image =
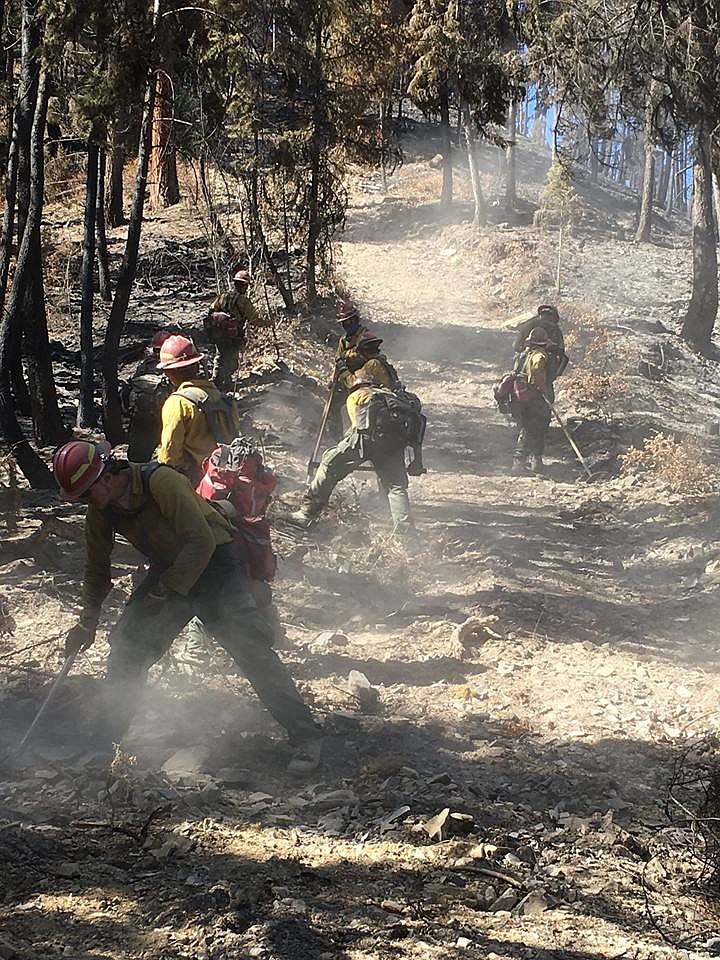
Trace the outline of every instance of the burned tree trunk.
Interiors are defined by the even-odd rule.
[[[702,353],[708,350],[716,318],[718,305],[718,272],[713,213],[712,169],[710,134],[704,121],[696,129],[694,151],[694,184],[692,216],[693,281],[691,298],[681,331],[682,338]]]
[[[68,432],[60,413],[50,353],[44,286],[41,238],[41,223],[44,200],[44,135],[49,94],[49,86],[44,74],[39,85],[31,137],[29,206],[16,266],[8,312],[11,316],[19,310],[18,321],[24,325],[26,358],[35,438],[40,443],[56,445],[67,437]]]
[[[93,320],[95,247],[97,212],[98,206],[98,172],[99,148],[96,142],[89,140],[87,148],[87,166],[81,277],[80,348],[80,372],[77,423],[78,427],[95,427],[97,420],[94,399]]]
[[[156,78],[156,85],[152,129],[152,145],[150,157],[148,182],[150,191],[150,204],[153,209],[170,206],[179,203],[180,197],[176,161],[176,153],[173,137],[174,133],[173,124],[174,105],[172,84],[169,76],[163,71],[159,71]]]
[[[103,393],[103,417],[105,434],[110,443],[117,444],[124,439],[118,383],[118,350],[136,271],[143,217],[151,141],[153,112],[156,86],[154,70],[150,69],[147,81],[139,139],[135,187],[123,260],[117,277],[115,294],[107,326],[102,359]],[[161,9],[161,0],[154,0],[153,24],[156,31]]]
[[[105,216],[105,182],[106,156],[104,148],[98,151],[98,181],[96,211],[96,233],[99,281],[99,292],[103,301],[110,302],[112,297],[107,242]]]

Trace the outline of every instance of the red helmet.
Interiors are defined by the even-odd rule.
[[[65,499],[73,501],[80,499],[99,478],[103,472],[111,449],[109,444],[104,441],[96,444],[88,441],[74,440],[63,444],[55,453],[53,459],[53,472],[60,489],[61,496]]]
[[[242,283],[249,286],[252,281],[251,275],[247,270],[243,269],[238,269],[234,274],[232,278],[233,283]]]
[[[150,342],[151,349],[158,352],[167,339],[174,334],[168,330],[160,330],[155,333]]]
[[[349,301],[345,301],[340,304],[337,309],[337,320],[342,323],[351,320],[359,318],[358,310],[353,303]]]
[[[533,327],[525,341],[528,345],[545,346],[550,343],[550,338],[548,332],[542,327]]]
[[[362,352],[369,350],[378,350],[383,341],[383,339],[374,334],[369,331],[363,331],[357,344],[357,348]]]
[[[163,343],[160,349],[160,361],[157,365],[157,369],[162,370],[178,369],[198,364],[204,358],[204,354],[200,354],[191,339],[181,335],[170,335]]]

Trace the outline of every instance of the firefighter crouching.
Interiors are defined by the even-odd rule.
[[[108,445],[76,440],[60,446],[53,459],[54,474],[64,499],[88,503],[85,527],[87,550],[80,621],[67,635],[66,654],[89,646],[94,640],[103,602],[111,587],[111,555],[117,533],[123,536],[150,560],[150,571],[128,600],[109,639],[111,647],[107,669],[108,691],[105,729],[100,732],[108,746],[126,733],[150,667],[161,659],[190,618],[197,616],[217,642],[235,659],[265,707],[286,730],[296,752],[289,769],[294,772],[307,772],[318,767],[321,745],[319,730],[286,669],[272,648],[272,615],[257,600],[249,585],[242,554],[228,519],[192,490],[186,478],[166,465],[134,464],[110,458]]]

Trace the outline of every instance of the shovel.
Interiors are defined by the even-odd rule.
[[[593,480],[593,475],[586,462],[579,448],[570,434],[565,424],[553,403],[545,397],[544,398],[551,410],[576,456],[586,473],[589,480]]]

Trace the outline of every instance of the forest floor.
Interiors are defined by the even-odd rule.
[[[400,168],[383,195],[372,177],[356,180],[339,271],[410,388],[423,398],[428,416],[427,475],[410,483],[419,536],[406,544],[390,538],[387,513],[372,479],[362,474],[340,486],[330,513],[306,534],[292,530],[281,517],[299,498],[323,396],[301,376],[273,376],[242,391],[246,419],[281,476],[280,498],[273,509],[281,568],[274,590],[289,639],[281,654],[328,729],[324,768],[305,782],[285,775],[287,753],[278,730],[220,652],[196,670],[179,643],[153,673],[147,702],[110,771],[92,756],[87,706],[96,694],[107,650],[104,641],[83,654],[49,725],[18,766],[0,769],[0,958],[154,958],[306,960],[475,957],[532,960],[692,957],[717,953],[717,919],[692,881],[698,867],[684,833],[667,820],[665,805],[675,763],[696,737],[717,733],[719,502],[711,481],[719,460],[720,373],[685,350],[675,334],[690,274],[686,239],[661,232],[658,243],[640,248],[622,239],[624,199],[608,190],[599,205],[618,211],[614,224],[588,225],[566,243],[562,304],[574,365],[557,399],[596,475],[588,483],[557,427],[550,433],[548,477],[509,478],[514,432],[494,406],[491,388],[512,362],[508,317],[551,297],[557,239],[526,224],[497,223],[475,233],[463,206],[444,219],[432,199],[438,174],[419,160]],[[17,626],[0,641],[2,740],[8,746],[22,733],[60,662],[60,638],[77,612],[83,545],[51,539],[40,556],[3,567],[2,596]],[[331,369],[331,351],[303,320],[283,342],[284,357],[298,375]],[[52,514],[79,526],[82,512],[23,490],[19,516],[21,535]],[[659,430],[674,439],[653,469],[621,475],[619,458]],[[107,627],[129,589],[136,556],[119,547],[116,584],[108,602]],[[380,693],[376,712],[364,714],[347,687],[350,670],[361,670]],[[637,373],[638,360],[660,344],[668,364],[664,380],[651,382]],[[190,234],[187,209],[163,218],[170,237],[178,220]],[[526,165],[542,165],[529,150]]]

